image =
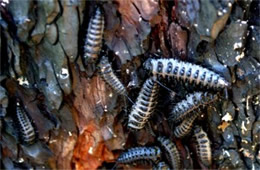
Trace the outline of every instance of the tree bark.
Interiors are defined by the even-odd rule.
[[[9,169],[20,168],[81,169],[112,168],[120,152],[130,147],[155,145],[156,137],[152,136],[150,131],[146,128],[138,132],[131,132],[126,128],[127,116],[131,109],[132,103],[125,97],[118,94],[102,79],[97,70],[92,70],[94,74],[90,74],[89,67],[82,64],[83,49],[89,21],[97,4],[102,7],[105,18],[105,30],[102,50],[107,52],[109,59],[116,74],[126,87],[130,98],[136,99],[143,83],[150,75],[141,67],[150,54],[159,53],[161,58],[174,58],[201,65],[210,69],[222,75],[231,83],[231,87],[226,90],[227,98],[222,97],[213,105],[201,110],[201,117],[194,123],[201,125],[207,133],[211,143],[213,162],[212,168],[227,169],[231,168],[240,169],[260,169],[260,109],[259,105],[260,89],[260,62],[260,18],[259,14],[260,6],[259,1],[214,1],[206,0],[201,1],[185,0],[174,1],[158,0],[132,0],[96,1],[74,0],[12,0],[8,2],[0,0],[1,48],[0,100],[1,156],[1,167]],[[169,109],[167,103],[172,102],[167,98],[162,96],[159,100],[158,111],[150,118],[151,128],[156,135],[168,135],[176,144],[183,160],[182,168],[197,169],[206,169],[199,161],[190,138],[176,139],[172,137],[173,130],[169,126],[167,119]],[[24,146],[19,142],[15,128],[15,123],[12,118],[15,114],[12,108],[16,107],[16,103],[11,100],[15,97],[21,99],[28,114],[37,129],[38,139],[34,145]],[[174,101],[180,100],[189,92],[199,90],[194,88],[174,86],[169,83],[164,84],[177,93],[177,97]],[[169,92],[162,88],[162,94],[168,95]]]

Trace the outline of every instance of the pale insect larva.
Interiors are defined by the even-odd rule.
[[[218,99],[218,94],[214,94],[216,95],[206,92],[195,92],[191,94],[188,94],[186,98],[186,99],[183,100],[176,104],[172,110],[169,117],[169,120],[174,122],[178,122],[182,121],[185,117],[189,116],[202,106],[204,106]]]
[[[128,124],[128,128],[132,129],[133,130],[139,130],[143,128],[148,120],[150,116],[154,110],[157,102],[156,101],[157,96],[158,92],[158,86],[154,79],[155,78],[150,78],[146,80],[137,99],[135,104],[132,107],[131,113],[129,115]]]
[[[29,145],[33,144],[36,140],[36,132],[35,128],[32,123],[25,110],[23,107],[22,103],[18,100],[16,102],[16,118],[17,122],[16,126],[19,134],[18,134],[20,142],[25,145]]]
[[[175,144],[169,139],[165,137],[158,137],[157,139],[162,147],[163,149],[164,152],[165,150],[166,158],[167,158],[171,168],[176,169],[180,169],[181,165],[181,164],[180,160],[181,161],[179,152]]]
[[[170,170],[170,167],[164,162],[159,162],[155,167],[154,165],[153,170]]]
[[[121,164],[134,163],[134,162],[143,160],[152,161],[153,163],[157,163],[161,156],[161,151],[159,147],[155,146],[153,147],[137,147],[128,149],[127,151],[120,154],[117,160],[117,164]]]
[[[228,82],[222,77],[218,74],[214,72],[195,64],[190,63],[181,61],[172,58],[170,59],[148,59],[144,64],[144,68],[152,72],[153,75],[156,76],[165,78],[168,77],[173,77],[177,79],[178,80],[182,80],[186,82],[192,83],[193,81],[196,85],[200,84],[211,88],[223,88],[227,87],[231,84]]]
[[[211,152],[210,141],[207,135],[200,126],[196,126],[194,130],[194,135],[196,139],[197,143],[196,147],[196,151],[199,158],[204,165],[208,167],[212,164],[212,157]]]
[[[193,126],[193,123],[198,116],[198,114],[196,113],[194,114],[190,117],[188,117],[184,120],[183,120],[181,124],[176,127],[175,128],[173,133],[176,138],[182,138],[188,135],[190,132]]]
[[[104,80],[109,84],[109,86],[119,94],[124,95],[126,95],[126,90],[124,86],[121,82],[116,76],[113,71],[110,63],[109,62],[107,57],[106,56],[102,56],[102,57],[99,64],[100,70],[101,75]]]
[[[100,7],[97,7],[95,13],[91,18],[89,23],[85,41],[84,49],[84,53],[83,60],[85,65],[92,64],[94,64],[98,58],[98,56],[101,50],[103,37],[104,27],[104,16],[102,11]]]

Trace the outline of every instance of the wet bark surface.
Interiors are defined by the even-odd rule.
[[[127,128],[127,116],[130,112],[132,104],[127,98],[118,94],[102,79],[97,70],[90,77],[88,66],[82,65],[83,48],[89,21],[97,4],[102,7],[105,18],[105,27],[102,50],[107,53],[115,73],[127,89],[128,95],[134,102],[144,82],[149,76],[142,66],[144,61],[153,54],[157,53],[162,58],[177,58],[181,60],[198,64],[224,76],[231,85],[218,101],[200,110],[202,115],[193,123],[203,126],[211,142],[213,165],[209,168],[230,169],[260,169],[260,109],[259,105],[260,89],[260,49],[260,4],[258,0],[199,1],[189,0],[170,1],[160,0],[125,0],[103,1],[63,0],[12,0],[8,3],[0,0],[1,49],[0,90],[1,168],[11,169],[18,168],[84,169],[107,168],[112,168],[119,154],[127,148],[139,146],[156,146],[156,136],[165,135],[172,139],[176,144],[182,159],[182,168],[191,169],[206,169],[196,155],[191,134],[183,139],[176,139],[172,136],[173,130],[167,120],[169,111],[174,103],[181,100],[189,92],[194,92],[200,88],[164,83],[167,87],[176,92],[176,98],[161,86],[157,110],[150,118],[150,128],[145,128],[137,132],[130,132]],[[33,145],[26,146],[21,144],[18,138],[19,131],[13,119],[16,104],[12,98],[20,98],[37,131],[38,139]],[[123,168],[134,168],[129,165]]]

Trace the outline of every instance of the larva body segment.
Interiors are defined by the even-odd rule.
[[[100,72],[102,77],[109,85],[109,86],[119,94],[124,95],[126,95],[126,90],[124,86],[121,82],[116,76],[113,71],[110,63],[109,62],[107,57],[105,56],[103,56],[100,61],[99,65],[100,69]]]
[[[181,164],[180,160],[181,162],[179,151],[178,152],[177,148],[173,142],[169,139],[165,137],[158,137],[157,139],[160,143],[160,144],[165,152],[166,153],[166,157],[168,160],[171,168],[174,169],[180,169],[181,165]]]
[[[25,145],[29,145],[33,144],[36,140],[36,134],[35,127],[33,127],[32,123],[29,118],[25,110],[22,105],[18,100],[16,103],[16,116],[17,124],[16,124],[18,132],[19,132],[19,139],[21,143]]]
[[[170,170],[170,167],[164,162],[160,162],[152,169],[157,170]]]
[[[188,135],[190,132],[193,126],[193,122],[195,121],[198,116],[198,114],[194,113],[196,114],[194,114],[190,117],[188,117],[184,120],[183,120],[181,124],[176,127],[175,128],[173,133],[176,138],[182,138]]]
[[[157,98],[158,90],[158,85],[153,78],[150,78],[146,80],[140,92],[135,104],[132,107],[131,113],[129,115],[128,124],[128,128],[132,129],[133,130],[139,130],[143,128],[148,120],[150,116],[154,110],[157,103],[156,98]]]
[[[154,163],[158,162],[158,161],[161,156],[161,152],[160,148],[155,146],[156,147],[137,147],[128,149],[127,152],[125,152],[121,153],[117,160],[117,163],[124,163],[122,164],[132,163],[138,161],[144,160],[151,161]]]
[[[178,122],[182,121],[185,117],[189,116],[193,113],[196,113],[195,110],[212,102],[216,100],[217,100],[218,96],[217,94],[214,95],[210,93],[206,92],[195,92],[191,94],[188,94],[186,98],[186,99],[183,100],[175,105],[170,114],[169,119],[169,120],[174,122]]]
[[[229,86],[230,84],[222,77],[218,74],[214,72],[195,64],[190,63],[181,61],[172,58],[170,59],[148,59],[144,64],[145,69],[151,71],[154,76],[156,76],[164,78],[168,77],[172,77],[178,80],[182,80],[186,82],[193,83],[197,85],[202,84],[200,85],[206,86],[212,88],[224,88]]]
[[[85,65],[91,64],[95,63],[98,58],[102,45],[103,36],[104,30],[104,16],[100,7],[97,7],[95,13],[91,18],[89,23],[86,37],[85,42],[84,49],[84,53],[83,60]]]
[[[211,152],[210,141],[207,135],[200,126],[196,126],[194,130],[194,135],[196,139],[197,143],[196,147],[196,151],[199,158],[204,165],[208,167],[212,164],[212,157]]]

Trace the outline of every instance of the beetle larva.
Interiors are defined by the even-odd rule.
[[[173,133],[176,138],[182,138],[189,134],[193,126],[193,122],[194,122],[198,115],[199,114],[194,114],[190,117],[188,117],[184,120],[183,120],[181,124],[176,127],[175,128]]]
[[[174,122],[178,122],[182,121],[185,117],[190,116],[193,112],[194,114],[195,109],[197,109],[202,106],[204,106],[214,101],[218,98],[218,94],[214,94],[216,95],[206,92],[194,92],[196,93],[188,94],[186,98],[175,105],[170,114],[169,119],[170,120]]]
[[[119,94],[124,95],[126,95],[126,90],[124,86],[121,82],[116,76],[113,71],[110,63],[109,62],[107,57],[106,56],[102,56],[102,57],[99,64],[100,70],[101,75],[104,80],[109,84],[109,86]]]
[[[177,79],[177,80],[181,80],[186,81],[190,83],[194,82],[197,86],[199,84],[212,88],[224,88],[229,86],[229,83],[222,77],[218,74],[214,72],[200,66],[186,62],[180,61],[176,59],[170,58],[172,59],[148,59],[144,64],[144,68],[152,72],[153,75],[156,76],[165,78],[168,77],[173,77]]]
[[[158,137],[158,139],[157,139],[160,143],[161,147],[162,145],[163,151],[167,152],[166,153],[166,157],[168,160],[171,168],[176,169],[180,169],[180,164],[181,166],[180,159],[180,155],[178,150],[177,149],[177,148],[173,142],[169,139],[165,137]]]
[[[121,153],[117,160],[117,163],[124,163],[122,164],[132,163],[138,161],[144,160],[151,161],[155,163],[158,162],[158,161],[161,156],[161,152],[160,148],[155,146],[156,147],[137,147],[128,149],[127,152],[125,152]]]
[[[22,144],[27,145],[33,144],[36,140],[36,132],[35,128],[32,123],[25,110],[23,107],[22,103],[18,100],[16,102],[16,118],[17,124],[16,124],[18,132],[19,139]]]
[[[131,113],[129,114],[128,125],[129,128],[134,130],[138,130],[143,128],[148,120],[150,116],[154,110],[155,107],[157,102],[156,103],[156,99],[158,92],[158,86],[154,79],[155,78],[150,78],[146,80],[136,101],[136,102],[132,107]]]
[[[104,16],[100,7],[97,7],[95,13],[91,18],[89,23],[86,37],[85,42],[84,49],[84,53],[83,60],[85,65],[91,64],[95,63],[98,58],[102,45],[103,36],[104,28]]]
[[[209,167],[210,166],[212,162],[212,158],[211,151],[210,143],[209,139],[207,135],[200,126],[196,126],[194,130],[194,134],[197,142],[196,149],[197,154],[199,158],[204,165]]]
[[[152,169],[157,170],[170,170],[169,166],[164,162],[160,162]]]

